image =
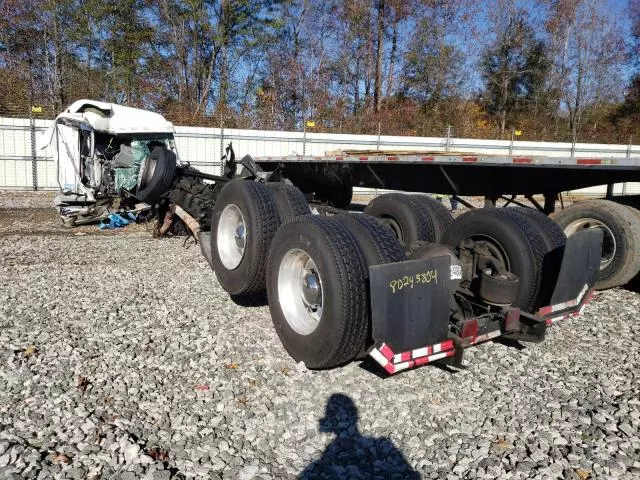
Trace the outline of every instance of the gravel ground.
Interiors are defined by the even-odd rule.
[[[16,211],[0,211],[0,418],[0,478],[239,478],[451,478],[640,478],[640,351],[637,333],[640,293],[619,288],[598,294],[583,316],[553,327],[544,343],[524,345],[521,349],[490,342],[467,351],[467,370],[454,372],[431,365],[386,379],[355,363],[329,371],[311,372],[290,360],[273,330],[267,306],[239,307],[223,291],[197,248],[180,238],[156,240],[139,228],[106,233],[92,229],[45,235],[40,225],[29,232],[16,217]]]

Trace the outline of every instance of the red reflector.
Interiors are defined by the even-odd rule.
[[[553,312],[553,306],[546,306],[540,308],[538,314],[542,316],[544,316]]]
[[[512,159],[513,163],[526,164],[528,164],[532,162],[532,160],[531,158],[527,158],[517,157]]]
[[[600,159],[578,159],[577,162],[577,164],[582,165],[598,165],[602,163],[602,160]]]
[[[478,158],[476,157],[464,157],[462,158],[463,162],[477,162],[478,160]]]
[[[447,341],[441,342],[441,351],[444,351],[449,350],[454,348],[454,344],[453,340],[445,340]]]
[[[336,160],[338,161],[342,161],[343,159],[343,157],[341,156],[336,156]]]
[[[397,161],[398,159],[398,157],[396,156],[388,156],[387,159],[389,161]]]
[[[460,337],[467,339],[471,339],[477,337],[479,328],[477,319],[472,319],[466,321],[462,323],[460,331]]]
[[[369,157],[365,156],[360,156],[359,159],[361,161],[367,161]]]
[[[434,157],[424,156],[422,157],[422,161],[433,161],[434,159]]]

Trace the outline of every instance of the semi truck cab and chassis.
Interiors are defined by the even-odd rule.
[[[67,225],[86,221],[100,204],[107,210],[117,197],[122,208],[134,208],[145,201],[158,217],[156,234],[165,235],[177,221],[198,238],[202,251],[224,289],[239,303],[267,298],[274,326],[288,354],[310,368],[330,368],[370,356],[389,374],[438,360],[460,367],[465,347],[499,337],[532,342],[543,341],[547,328],[557,321],[581,313],[596,287],[606,288],[628,282],[640,271],[640,214],[632,207],[611,199],[576,203],[554,214],[557,222],[545,215],[552,212],[558,193],[567,189],[623,181],[640,181],[640,159],[556,159],[443,154],[350,154],[325,157],[237,158],[229,145],[222,175],[206,174],[178,160],[171,134],[160,116],[153,117],[163,132],[137,131],[134,125],[116,132],[116,117],[123,107],[81,100],[56,119],[50,138],[57,138],[58,167],[76,183],[63,191],[56,204]],[[420,192],[486,196],[488,206],[495,206],[496,199],[507,195],[509,208],[475,208],[454,219],[440,202]],[[350,205],[353,185],[408,191],[380,195],[355,213]],[[68,156],[60,145],[59,125],[67,127],[63,144],[78,151]],[[516,195],[526,196],[540,209],[523,207]],[[544,205],[538,205],[533,194],[544,194]],[[98,136],[109,149],[95,147]]]

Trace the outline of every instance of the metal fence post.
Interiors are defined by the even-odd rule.
[[[30,134],[31,146],[32,168],[32,178],[33,190],[38,191],[37,167],[36,148],[36,134],[35,121],[32,108],[30,108],[30,115],[29,119],[30,123]]]
[[[447,127],[445,145],[445,151],[449,151],[450,144],[451,138],[451,133],[452,127],[453,126],[449,125]]]
[[[512,127],[510,144],[509,147],[509,155],[513,155],[513,151],[515,132],[515,127]]]
[[[222,160],[224,153],[224,116],[221,110],[220,119],[220,171],[220,175],[224,175],[224,168],[225,166],[223,161]]]
[[[302,155],[305,156],[306,154],[306,120],[303,120],[303,150]]]

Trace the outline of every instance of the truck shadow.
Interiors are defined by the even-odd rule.
[[[390,439],[383,437],[378,438],[363,436],[358,430],[358,410],[352,399],[348,396],[343,394],[332,394],[327,403],[324,417],[319,420],[319,431],[325,433],[333,433],[336,437],[327,447],[320,458],[311,463],[298,477],[303,480],[322,479],[355,478],[418,479],[420,475],[411,467],[403,455]]]

